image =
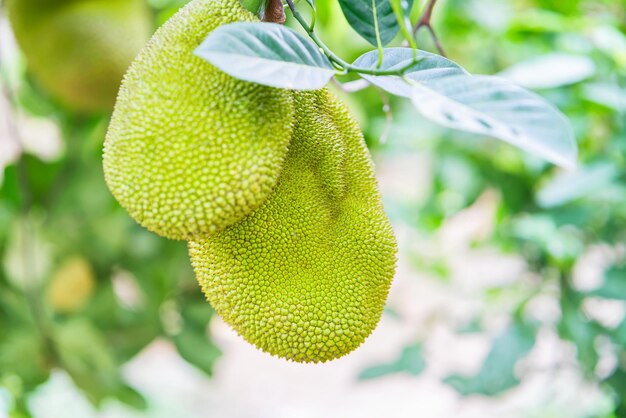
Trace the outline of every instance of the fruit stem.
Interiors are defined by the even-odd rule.
[[[282,0],[268,0],[263,15],[262,21],[267,22],[282,24],[284,24],[286,18],[283,5]]]

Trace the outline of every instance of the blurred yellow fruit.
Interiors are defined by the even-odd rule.
[[[8,14],[18,42],[26,57],[29,70],[44,89],[64,104],[81,112],[108,111],[112,109],[122,77],[133,59],[148,40],[151,33],[151,18],[144,0],[7,0]]]
[[[47,290],[47,299],[49,304],[55,311],[67,313],[74,312],[82,309],[87,303],[91,297],[95,289],[95,279],[93,270],[90,264],[84,259],[80,257],[74,257],[64,262],[55,273],[51,280]]]

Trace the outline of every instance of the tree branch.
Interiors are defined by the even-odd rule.
[[[435,31],[432,26],[431,20],[433,11],[436,4],[437,0],[428,0],[426,7],[420,18],[416,24],[413,30],[413,34],[416,35],[421,28],[426,28],[430,34],[436,48],[440,55],[444,56],[446,55],[441,43]]]

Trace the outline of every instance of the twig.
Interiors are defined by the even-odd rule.
[[[436,4],[437,0],[428,0],[425,10],[416,24],[413,30],[413,34],[416,35],[421,28],[426,28],[430,34],[435,46],[438,51],[440,55],[445,56],[446,55],[441,43],[434,29],[433,29],[431,21],[433,10]]]
[[[297,10],[293,0],[286,0],[287,3],[294,17],[307,33],[311,39],[324,53],[335,67],[341,70],[345,73],[350,72],[355,72],[363,74],[383,76],[386,75],[396,75],[400,76],[411,67],[416,64],[416,60],[396,70],[381,70],[366,68],[361,68],[350,64],[342,59],[329,48],[317,35],[314,31],[312,25],[308,24],[302,16]]]
[[[413,30],[414,34],[423,26],[430,26],[430,22],[432,17],[433,10],[437,0],[428,0],[426,7],[419,20]]]

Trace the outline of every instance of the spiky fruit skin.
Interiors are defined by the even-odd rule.
[[[267,199],[278,179],[292,134],[293,116],[293,100],[289,91],[271,88],[234,79],[193,54],[209,32],[221,25],[234,22],[257,20],[251,13],[243,9],[238,0],[194,0],[176,14],[160,28],[130,68],[122,85],[104,147],[104,167],[107,184],[116,198],[135,220],[150,230],[171,239],[187,239],[217,232],[239,221],[257,208]]]
[[[148,40],[152,31],[152,20],[144,0],[7,0],[8,14],[18,42],[27,60],[29,70],[44,89],[65,105],[82,113],[109,112],[113,107],[119,86],[126,70],[136,55]]]
[[[388,219],[384,212],[373,171],[373,165],[359,129],[343,104],[326,90],[296,93],[296,126],[283,171],[274,192],[263,206],[240,222],[219,233],[189,243],[190,256],[198,279],[208,300],[216,310],[243,338],[268,353],[299,362],[323,362],[343,356],[358,347],[374,329],[380,318],[395,269],[396,257],[396,242]]]

